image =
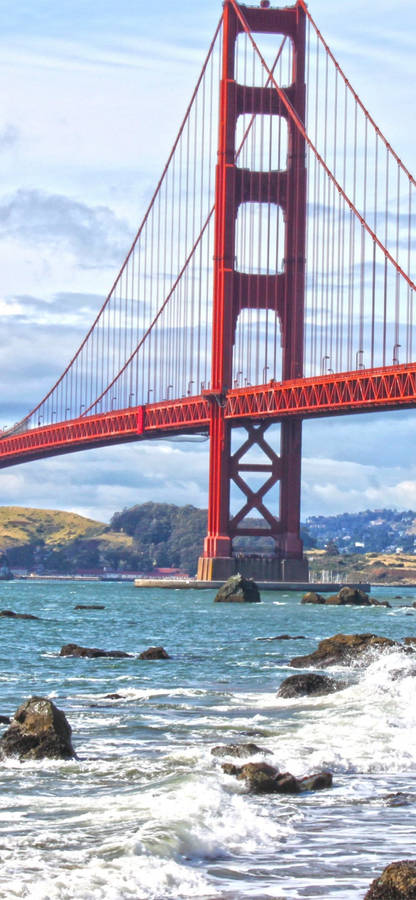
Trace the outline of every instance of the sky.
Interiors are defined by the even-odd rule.
[[[45,395],[77,348],[114,280],[157,182],[184,113],[222,10],[218,0],[162,0],[157,5],[138,0],[58,0],[0,0],[0,317],[0,429],[19,420]],[[206,507],[208,484],[208,443],[157,441],[89,451],[0,470],[0,504],[71,510],[107,522],[115,511],[147,500]],[[416,411],[306,421],[303,428],[302,518],[393,506],[416,509]],[[356,91],[406,166],[415,172],[416,6],[409,0],[337,0],[311,0],[308,8]]]

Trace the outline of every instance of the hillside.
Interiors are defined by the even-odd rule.
[[[62,574],[104,571],[150,573],[157,568],[177,568],[191,575],[195,574],[207,527],[207,512],[189,505],[181,507],[149,502],[113,514],[110,525],[69,512],[13,507],[0,507],[0,568],[6,561],[11,568],[29,571]],[[305,549],[309,557],[311,578],[324,579],[337,576],[342,580],[381,582],[416,582],[416,517],[414,512],[385,509],[327,517],[321,516],[310,517],[302,530]],[[254,549],[258,552],[270,552],[268,539],[259,539]],[[249,538],[241,538],[235,548],[241,552],[250,552]]]

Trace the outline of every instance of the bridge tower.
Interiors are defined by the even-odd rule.
[[[247,433],[242,445],[232,452],[230,423],[226,421],[224,399],[232,383],[233,347],[238,316],[243,309],[273,308],[279,320],[282,346],[282,381],[303,376],[306,199],[305,140],[289,115],[281,94],[270,84],[263,87],[242,85],[235,80],[236,39],[244,29],[244,19],[252,32],[287,36],[292,41],[293,55],[292,82],[283,92],[303,124],[305,115],[305,12],[300,4],[280,9],[270,8],[267,0],[263,0],[259,8],[245,6],[237,7],[233,0],[224,0],[223,47],[216,195],[212,369],[210,391],[210,452],[208,530],[198,568],[198,577],[202,580],[224,579],[238,571],[261,580],[307,581],[307,566],[300,537],[301,417],[295,416],[280,423],[280,447],[277,452],[268,440],[268,422],[241,422]],[[237,270],[235,263],[236,223],[239,206],[248,200],[244,191],[244,171],[236,163],[236,124],[240,114],[261,115],[264,110],[286,119],[288,132],[287,170],[264,173],[250,171],[250,200],[260,204],[270,200],[282,209],[285,225],[284,271],[274,274],[253,275]],[[238,535],[255,537],[266,536],[273,540],[272,558],[252,558],[233,555],[233,541]],[[230,489],[233,481],[246,498],[237,515],[230,514]],[[262,453],[263,463],[244,462],[245,455],[254,449]],[[260,488],[252,489],[245,479],[251,474],[265,479]],[[261,527],[253,529],[244,520],[254,514],[261,516]],[[238,16],[240,7],[244,18]]]

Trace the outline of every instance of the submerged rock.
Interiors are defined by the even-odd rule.
[[[5,756],[17,756],[21,760],[37,760],[45,758],[56,759],[75,759],[76,755],[71,742],[71,728],[64,713],[56,707],[54,703],[46,698],[34,696],[23,703],[16,712],[8,729],[0,739],[0,755]]]
[[[333,679],[327,676],[313,673],[307,673],[302,675],[295,675],[287,677],[281,684],[277,693],[277,697],[288,698],[294,698],[302,696],[318,695],[322,695],[335,692],[343,688],[344,684]]]
[[[402,647],[399,643],[391,639],[369,633],[359,634],[346,634],[340,633],[323,640],[319,643],[317,650],[307,655],[293,658],[290,662],[291,666],[297,668],[315,667],[322,668],[337,664],[347,665],[357,660],[365,663],[365,655],[370,651],[383,652],[390,649]]]
[[[90,648],[82,647],[76,644],[70,643],[62,647],[59,655],[64,657],[93,658],[105,657],[118,658],[128,658],[132,655],[122,651],[107,651],[97,648]]]
[[[17,613],[11,610],[0,610],[0,617],[15,618],[19,619],[34,620],[38,620],[40,617],[30,614]]]
[[[306,636],[302,635],[297,635],[282,634],[271,637],[260,637],[255,640],[262,641],[267,641],[288,640],[304,640]]]
[[[160,646],[156,647],[150,647],[144,651],[139,654],[139,659],[155,660],[160,659],[170,659],[169,655],[163,647]]]
[[[383,871],[381,875],[372,882],[369,889],[365,895],[364,900],[411,900],[415,900],[416,896],[416,860],[404,860],[390,863]]]
[[[76,610],[103,610],[105,609],[105,605],[95,604],[78,604],[73,608]]]
[[[252,603],[261,601],[260,595],[257,585],[252,579],[248,579],[240,574],[236,574],[228,579],[221,587],[214,598],[214,602],[237,602],[241,603],[246,602]]]
[[[214,746],[211,750],[211,754],[220,757],[230,756],[242,758],[254,755],[261,753],[268,754],[272,751],[259,747],[254,743],[250,743],[223,745]]]

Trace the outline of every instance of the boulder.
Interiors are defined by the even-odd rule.
[[[30,614],[17,613],[11,610],[0,610],[0,617],[14,618],[30,620],[38,620],[40,617]]]
[[[320,642],[316,651],[310,654],[294,658],[290,662],[291,666],[297,668],[323,668],[334,664],[348,665],[355,661],[365,662],[365,655],[371,651],[382,652],[394,648],[401,648],[400,644],[394,640],[369,633],[348,635],[340,633],[325,639]]]
[[[350,605],[367,606],[371,605],[368,594],[358,589],[347,586],[343,586],[335,595],[330,595],[326,600],[327,605]]]
[[[252,793],[274,793],[295,794],[309,790],[318,790],[332,786],[332,776],[330,772],[318,773],[298,779],[289,772],[280,773],[277,768],[265,763],[248,763],[242,766],[238,766],[228,763],[222,765],[223,771],[227,774],[236,776],[240,780],[244,780]]]
[[[0,715],[0,724],[10,724],[11,719],[10,718],[9,716],[5,715]]]
[[[303,596],[302,600],[302,604],[325,604],[326,600],[324,596],[314,591],[309,591]]]
[[[234,757],[243,758],[261,753],[268,754],[272,751],[259,747],[254,743],[250,743],[223,745],[214,746],[211,750],[211,754],[218,757],[232,756]]]
[[[0,753],[3,757],[10,756],[17,756],[21,760],[37,760],[45,758],[54,759],[72,759],[77,758],[71,742],[71,728],[63,712],[57,708],[53,702],[46,698],[34,696],[23,703],[15,713],[9,728],[0,739]]]
[[[221,587],[214,598],[214,602],[235,602],[242,603],[246,602],[251,603],[256,602],[260,602],[261,600],[258,588],[256,584],[252,579],[248,579],[240,574],[236,574],[228,579]]]
[[[103,657],[120,658],[127,658],[132,655],[122,651],[107,651],[96,648],[90,648],[82,647],[76,644],[70,643],[62,647],[59,655],[64,657],[93,658]]]
[[[164,659],[170,659],[169,655],[163,647],[160,646],[156,647],[150,647],[144,651],[139,654],[139,659],[153,660]]]
[[[288,698],[294,698],[302,696],[321,695],[332,693],[343,688],[343,683],[323,675],[312,673],[305,673],[307,674],[289,676],[282,682],[277,693],[277,697]]]
[[[412,860],[404,860],[390,863],[383,871],[381,875],[373,881],[363,900],[411,900],[415,900],[416,896],[416,861]]]

